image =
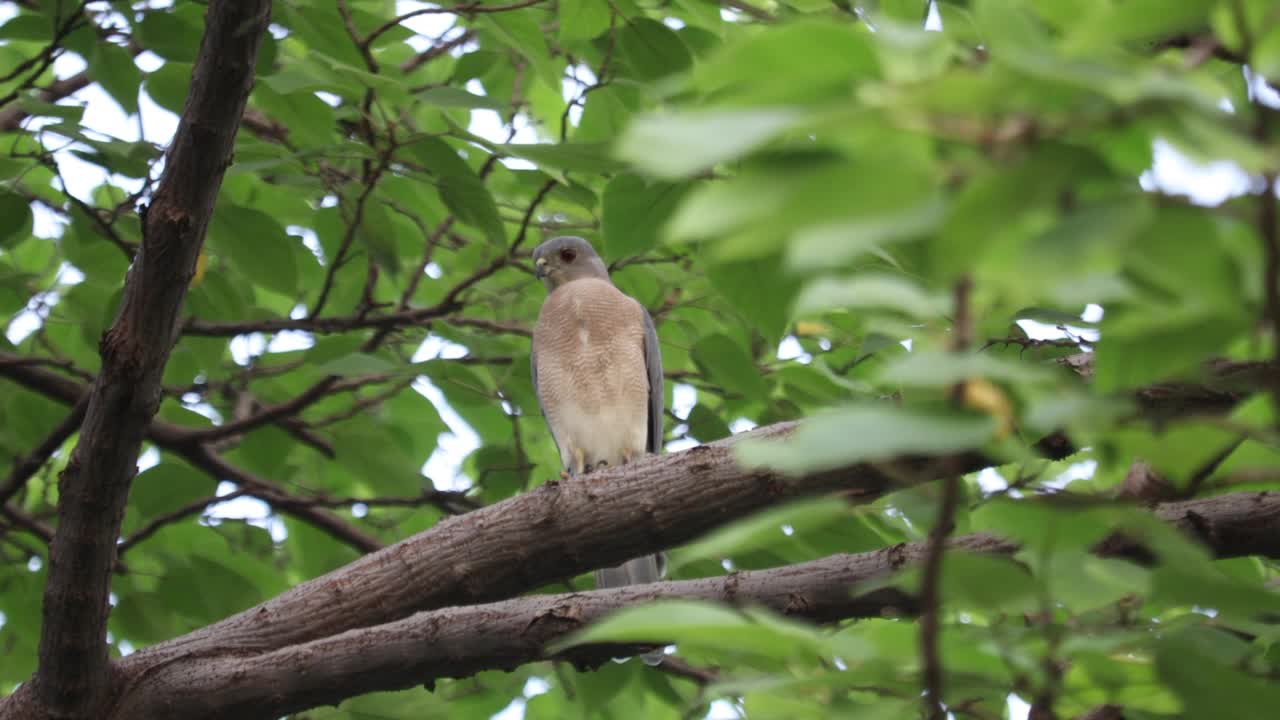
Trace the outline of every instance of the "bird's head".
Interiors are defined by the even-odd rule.
[[[571,236],[564,236],[554,238],[543,243],[534,250],[533,257],[537,277],[541,279],[549,292],[571,281],[586,278],[594,278],[608,280],[608,271],[600,257],[585,239]]]

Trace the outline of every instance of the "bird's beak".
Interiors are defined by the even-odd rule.
[[[546,278],[549,272],[546,258],[539,258],[535,264],[535,274],[538,279],[542,279]]]

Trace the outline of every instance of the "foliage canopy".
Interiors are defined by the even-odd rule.
[[[1276,379],[1226,386],[1209,362],[1260,368],[1276,353],[1280,124],[1269,79],[1280,78],[1280,10],[1272,0],[1020,0],[746,1],[528,0],[444,6],[386,0],[279,0],[257,61],[256,78],[164,376],[164,399],[128,500],[110,616],[110,648],[117,655],[193,631],[467,510],[513,497],[556,477],[559,464],[530,386],[528,333],[542,299],[527,254],[542,239],[576,233],[596,243],[619,285],[655,315],[667,374],[670,450],[717,440],[746,425],[810,418],[788,442],[742,442],[740,463],[797,474],[898,457],[984,451],[994,468],[963,476],[951,504],[936,485],[911,484],[866,504],[811,498],[742,520],[671,552],[670,577],[684,580],[926,540],[942,509],[956,534],[988,531],[1022,544],[1016,556],[948,552],[941,562],[936,617],[945,702],[956,717],[1005,718],[1012,694],[1064,718],[1110,703],[1132,717],[1270,718],[1280,700],[1274,615],[1278,549],[1223,559],[1114,496],[1127,476],[1158,477],[1156,500],[1278,489]],[[115,316],[154,180],[164,171],[164,141],[134,131],[181,114],[205,24],[203,3],[25,1],[0,6],[0,316],[10,321],[0,355],[0,483],[0,691],[9,692],[35,671],[48,543],[58,524],[58,478],[77,440],[67,395],[40,377],[84,387],[100,369],[99,340]],[[719,673],[665,672],[629,662],[582,672],[546,661],[402,692],[364,695],[296,718],[488,718],[516,703],[526,717],[684,718],[732,711],[749,718],[918,717],[927,661],[915,617],[867,617],[820,628],[765,612],[675,600],[631,608],[588,630],[587,639],[672,638],[682,662]],[[1175,193],[1151,169],[1157,154],[1235,167],[1241,191],[1207,202]],[[1090,552],[1117,527],[1143,539],[1156,561],[1146,565]],[[1039,459],[1032,446],[1057,431],[1082,450],[1064,460]],[[1205,391],[1172,410],[1151,395],[1192,385]],[[886,580],[915,593],[929,575],[913,564]],[[103,125],[110,101],[129,124]],[[590,573],[565,581],[590,590]]]

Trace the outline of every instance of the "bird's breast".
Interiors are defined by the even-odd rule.
[[[608,282],[597,280],[576,280],[555,290],[545,301],[534,329],[533,346],[536,353],[538,390],[547,419],[563,451],[566,444],[582,449],[597,460],[619,463],[623,449],[637,455],[644,450],[647,429],[648,381],[644,358],[643,308]]]

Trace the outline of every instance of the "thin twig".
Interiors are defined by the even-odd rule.
[[[156,516],[145,525],[123,540],[117,547],[117,555],[122,556],[126,551],[155,534],[159,530],[165,526],[194,515],[203,513],[209,506],[251,494],[247,488],[240,488],[232,492],[219,496],[215,495],[202,498],[169,512]]]
[[[6,482],[0,486],[0,506],[2,506],[20,490],[25,483],[62,445],[66,440],[80,428],[88,403],[88,395],[84,395],[76,404],[66,418],[54,428],[40,444],[27,455],[16,459]]]
[[[361,41],[365,49],[380,36],[407,20],[417,17],[430,14],[449,14],[462,15],[498,13],[521,9],[542,3],[545,0],[521,0],[523,1],[505,5],[487,5],[477,2],[449,7],[421,8],[401,15],[387,21],[374,30]]]
[[[941,610],[939,592],[942,564],[946,541],[954,526],[954,516],[959,500],[959,476],[955,473],[947,473],[942,480],[942,492],[934,525],[929,533],[923,564],[923,575],[920,593],[921,621],[921,650],[924,666],[923,675],[925,690],[923,697],[924,713],[927,720],[944,720],[947,714],[943,704],[944,674],[938,648]],[[955,289],[955,314],[953,348],[954,352],[964,352],[970,344],[971,322],[969,307],[970,279],[966,274],[957,283]],[[963,380],[952,389],[952,398],[958,401],[963,392]]]

